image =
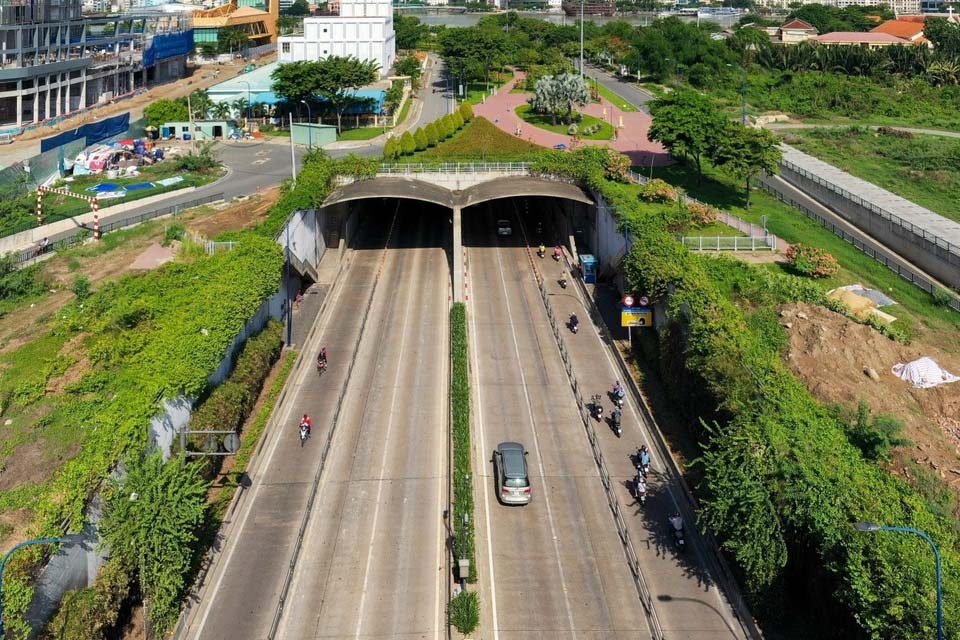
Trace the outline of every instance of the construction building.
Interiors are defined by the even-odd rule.
[[[70,114],[127,95],[152,83],[176,79],[185,76],[187,55],[191,52],[193,35],[189,28],[189,18],[174,14],[145,13],[81,18],[81,0],[0,0],[0,131],[17,134],[24,127]]]
[[[230,0],[230,2],[211,9],[201,9],[193,13],[194,42],[197,49],[206,43],[217,44],[220,30],[226,28],[238,28],[247,35],[250,47],[277,43],[277,23],[279,19],[279,2],[275,0]]]

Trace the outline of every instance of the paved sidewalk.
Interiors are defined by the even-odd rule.
[[[837,195],[848,199],[859,199],[900,218],[930,235],[941,239],[956,247],[960,247],[960,224],[933,212],[874,184],[856,177],[832,165],[782,143],[784,164],[786,169],[791,164],[833,186],[832,190],[841,189],[848,193]]]
[[[634,166],[650,166],[651,162],[657,166],[672,164],[672,160],[664,148],[658,143],[647,141],[647,133],[652,119],[650,115],[642,112],[625,112],[601,97],[600,103],[589,103],[582,112],[604,120],[616,126],[622,122],[623,127],[616,130],[616,138],[612,140],[582,140],[577,144],[586,145],[608,146],[628,156]],[[514,78],[499,89],[496,95],[488,97],[484,103],[474,106],[474,115],[483,116],[508,133],[515,135],[519,127],[522,138],[538,145],[551,148],[558,144],[565,144],[569,149],[573,143],[572,137],[541,129],[525,122],[515,113],[516,108],[526,103],[529,93],[510,93],[515,85],[524,78],[523,72],[516,72]]]

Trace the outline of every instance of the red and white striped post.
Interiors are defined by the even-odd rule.
[[[37,203],[36,208],[37,222],[38,226],[42,224],[42,196],[43,192],[41,186],[37,191]]]
[[[99,207],[98,199],[94,197],[91,201],[91,206],[94,217],[94,227],[93,236],[95,240],[99,240],[101,236],[98,211]]]

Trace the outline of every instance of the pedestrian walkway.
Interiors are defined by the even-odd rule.
[[[854,176],[832,165],[788,145],[782,143],[783,155],[782,167],[790,171],[797,171],[801,175],[806,174],[843,198],[865,207],[900,219],[905,226],[911,225],[923,231],[925,236],[932,236],[952,245],[953,249],[960,252],[960,223],[948,219],[878,186]]]
[[[576,145],[591,145],[608,146],[628,156],[634,166],[667,165],[673,162],[666,150],[658,143],[648,141],[647,134],[652,119],[650,115],[642,112],[624,112],[601,96],[600,103],[589,103],[582,112],[614,124],[617,136],[612,140],[579,140],[576,144],[571,136],[545,130],[526,123],[516,113],[516,108],[526,103],[530,93],[511,93],[512,89],[524,79],[524,73],[517,71],[512,80],[501,87],[496,94],[487,98],[484,103],[474,106],[475,115],[484,117],[512,135],[519,133],[522,138],[538,145],[551,148],[563,143],[568,148]]]

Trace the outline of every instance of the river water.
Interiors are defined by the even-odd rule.
[[[448,27],[467,27],[475,25],[482,17],[493,14],[487,13],[438,14],[423,14],[411,12],[403,12],[407,15],[413,15],[426,25],[444,25]],[[658,17],[653,13],[639,13],[625,16],[612,17],[600,16],[589,16],[588,20],[601,25],[616,20],[621,20],[637,26],[648,26]],[[567,24],[571,25],[576,24],[576,18],[569,17],[562,13],[528,12],[520,12],[521,16],[543,20],[560,25]],[[738,20],[740,16],[711,16],[707,18],[700,18],[700,20],[716,22],[725,28],[732,25]],[[681,20],[695,22],[698,18],[683,16]]]

